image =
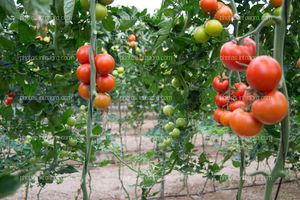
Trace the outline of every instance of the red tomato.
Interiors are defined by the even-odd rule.
[[[244,94],[248,87],[248,86],[241,82],[234,84],[232,94],[231,94],[234,99],[237,100],[242,100]]]
[[[215,19],[219,20],[221,23],[226,24],[230,23],[231,22],[233,17],[233,13],[230,7],[226,6],[223,6],[219,9],[218,9],[215,15]]]
[[[102,110],[104,110],[108,108],[111,103],[111,99],[110,95],[109,95],[106,93],[98,93],[95,98],[93,102],[95,108]]]
[[[102,75],[97,77],[96,81],[97,89],[100,92],[108,92],[112,91],[115,86],[115,80],[114,76],[113,76],[109,74],[105,75]]]
[[[213,80],[212,84],[214,89],[218,92],[221,93],[222,93],[228,90],[229,86],[229,82],[227,78],[228,77],[223,77],[222,79],[218,76],[216,76]]]
[[[300,57],[297,62],[297,67],[300,68]]]
[[[276,7],[276,8],[281,6],[282,4],[282,0],[270,0],[270,2],[272,5],[272,6]]]
[[[82,64],[89,64],[89,45],[84,45],[82,46],[78,49],[76,53],[76,57],[79,63]]]
[[[224,111],[223,112],[220,117],[220,121],[222,125],[229,127],[229,124],[232,112],[226,110]]]
[[[129,42],[136,41],[136,36],[133,34],[132,34],[128,36],[128,40],[131,41]]]
[[[229,100],[229,96],[222,96],[221,94],[217,94],[215,98],[215,104],[220,108],[221,108],[227,105],[230,99]]]
[[[248,65],[250,62],[252,58],[254,58],[255,54],[256,46],[255,42],[251,39],[249,38],[244,38],[243,40],[243,44],[238,44],[234,41],[230,41],[225,43],[221,48],[220,53],[220,58],[225,67],[234,71],[242,71],[246,70],[246,67],[242,65]]]
[[[246,74],[247,81],[251,87],[252,88],[258,91],[263,92],[269,92],[277,88],[282,76],[282,70],[280,65],[276,60],[269,56],[259,56],[252,60],[247,69]]]
[[[229,121],[230,127],[233,132],[239,136],[246,137],[251,137],[255,136],[259,134],[263,128],[263,124],[256,119],[253,115],[252,113],[246,112],[245,112],[241,109],[236,109],[232,114],[230,118],[230,123]]]
[[[13,97],[9,97],[4,101],[6,102],[4,102],[6,106],[8,106],[12,104],[13,102]]]
[[[80,65],[77,69],[76,73],[79,80],[84,83],[87,84],[91,83],[90,82],[90,64],[82,64],[84,65]]]
[[[288,113],[289,108],[289,104],[285,96],[280,92],[275,90],[269,93],[265,96],[262,98],[255,101],[252,105],[252,106],[251,110],[254,116],[261,122],[268,125],[275,124],[282,121],[287,115]]]
[[[13,92],[9,92],[7,95],[8,97],[12,97],[13,98],[14,97],[14,93]]]
[[[237,109],[241,108],[241,109],[246,107],[246,105],[244,101],[239,100],[234,102],[233,102],[228,105],[230,106],[228,106],[230,111],[233,111]]]
[[[83,98],[84,100],[88,100],[90,97],[89,89],[89,85],[82,83],[81,83],[78,88],[78,92],[82,99]]]
[[[100,54],[96,56],[95,59],[96,70],[98,74],[104,75],[109,73],[114,69],[115,65],[115,61],[113,57],[111,55],[107,54]]]
[[[202,10],[206,12],[214,13],[217,9],[218,5],[217,0],[200,0],[199,4],[201,9]]]
[[[220,123],[220,118],[223,113],[223,110],[218,108],[218,110],[217,108],[214,112],[214,118],[216,122]]]

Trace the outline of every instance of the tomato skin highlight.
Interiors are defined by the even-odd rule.
[[[86,84],[89,84],[90,82],[90,64],[85,64],[81,65],[77,68],[76,73],[78,79],[82,82]]]
[[[222,79],[224,80],[221,80],[220,76],[216,76],[213,80],[212,84],[214,89],[216,89],[214,90],[220,93],[222,93],[228,90],[229,88],[229,83],[228,79],[225,79],[228,77],[223,77]]]
[[[81,83],[78,88],[78,93],[82,99],[87,100],[90,98],[89,85],[82,83]]]
[[[113,57],[111,55],[107,54],[100,54],[95,57],[95,62],[97,74],[98,73],[102,75],[109,74],[114,69],[115,65],[115,61]]]
[[[263,128],[263,124],[256,119],[252,113],[246,112],[245,112],[241,109],[236,109],[232,114],[230,118],[230,123],[229,121],[230,127],[235,134],[242,137],[252,137],[257,135],[261,132]]]
[[[215,19],[219,20],[222,24],[228,24],[232,21],[233,15],[233,13],[230,7],[223,5],[225,6],[223,6],[219,9],[217,11],[215,15]]]
[[[278,123],[282,121],[287,115],[289,111],[289,105],[288,101],[284,95],[284,94],[279,91],[275,90],[267,94],[264,97],[253,102],[252,106],[251,111],[257,120],[264,124],[270,125]]]
[[[246,74],[247,81],[251,88],[261,92],[269,92],[277,88],[282,76],[282,70],[280,65],[276,60],[269,56],[259,56],[252,60],[247,69]]]
[[[220,108],[222,108],[227,105],[230,99],[229,100],[229,96],[222,96],[221,94],[217,94],[215,98],[215,104]]]
[[[87,64],[91,63],[89,61],[89,45],[84,45],[79,48],[78,49],[76,53],[76,57],[79,63],[82,64]]]
[[[220,121],[223,126],[229,127],[230,120],[232,113],[233,112],[229,111],[225,110],[225,112],[224,110],[220,117]]]
[[[97,89],[100,92],[109,92],[113,90],[115,86],[115,80],[114,76],[113,76],[109,74],[105,75],[102,75],[97,77],[96,81]]]
[[[95,98],[93,102],[95,108],[99,109],[100,110],[105,110],[109,107],[111,103],[111,99],[110,95],[109,95],[106,93],[98,93]]]
[[[228,106],[230,111],[233,111],[238,109],[241,108],[241,109],[246,107],[246,103],[243,101],[239,100],[234,102],[233,102],[228,105],[230,106]]]
[[[218,110],[217,108],[214,112],[214,120],[219,123],[221,122],[220,119],[221,115],[223,114],[223,110],[218,108]]]
[[[206,12],[213,13],[217,10],[218,5],[217,0],[201,0],[199,1],[200,9]]]
[[[13,97],[8,97],[4,102],[6,106],[8,106],[12,104],[13,102]]]
[[[256,46],[255,42],[251,39],[247,37],[247,38],[242,39],[244,44],[236,44],[236,42],[232,41],[227,42],[221,47],[220,54],[220,58],[222,62],[225,66],[227,68],[234,71],[244,71],[248,68],[242,65],[247,65],[250,63],[251,59],[255,57]]]

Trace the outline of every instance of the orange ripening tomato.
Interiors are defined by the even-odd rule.
[[[93,102],[94,107],[101,110],[105,110],[109,107],[111,103],[111,99],[110,95],[109,95],[106,93],[98,93],[95,98]]]
[[[78,88],[78,93],[82,99],[87,100],[90,98],[89,87],[89,85],[82,83],[81,82]]]
[[[229,124],[232,112],[230,111],[225,110],[225,112],[224,110],[220,117],[220,121],[222,125],[229,127]]]
[[[97,74],[98,73],[102,75],[109,74],[114,69],[115,65],[115,61],[113,57],[111,55],[107,54],[98,54],[95,58],[95,62]]]
[[[213,13],[217,10],[218,5],[217,0],[200,0],[199,4],[201,9],[202,10],[206,12]]]
[[[217,108],[214,112],[214,118],[216,122],[220,123],[220,118],[223,113],[223,110],[218,108],[218,110]]]
[[[270,0],[271,5],[275,7],[276,8],[281,6],[282,4],[282,0]]]
[[[251,110],[253,114],[261,123],[269,125],[275,124],[280,122],[287,116],[289,108],[289,104],[288,101],[284,95],[279,91],[275,90],[267,94],[262,98],[255,101],[252,105],[252,106]]]
[[[136,41],[136,36],[133,34],[132,34],[128,36],[128,40],[131,41],[129,42]]]
[[[115,80],[114,76],[113,76],[109,74],[105,74],[107,75],[102,75],[97,77],[96,81],[97,89],[100,92],[108,92],[112,91],[115,86]]]
[[[233,111],[238,109],[241,108],[241,109],[246,107],[246,103],[243,101],[239,100],[234,102],[233,102],[228,105],[230,106],[228,106],[230,111]]]
[[[84,65],[80,65],[77,69],[76,72],[78,79],[82,82],[86,84],[89,84],[90,82],[90,64],[82,64]]]
[[[232,114],[230,118],[230,127],[234,133],[238,135],[238,136],[247,137],[251,137],[255,136],[259,134],[263,128],[263,124],[256,119],[252,113],[246,112],[245,112],[241,109],[236,109]]]
[[[89,45],[84,45],[82,46],[78,49],[76,53],[76,57],[79,63],[82,64],[87,64],[91,63],[89,61]]]
[[[230,7],[226,6],[221,7],[219,10],[218,9],[215,15],[215,19],[219,20],[222,24],[228,24],[232,21],[233,15],[233,13]]]
[[[282,70],[280,65],[276,60],[269,56],[259,56],[252,60],[247,69],[246,74],[247,82],[249,83],[250,87],[258,91],[263,92],[269,92],[277,88],[282,76]]]
[[[136,42],[134,41],[130,41],[129,44],[130,48],[134,48],[136,46]]]

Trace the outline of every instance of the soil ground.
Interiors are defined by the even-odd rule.
[[[199,195],[203,189],[206,179],[203,175],[189,175],[187,181],[187,185],[184,185],[184,177],[181,173],[174,171],[166,177],[165,186],[165,199],[172,200],[196,199],[203,200],[234,200],[237,190],[236,188],[239,182],[238,169],[233,167],[230,161],[222,171],[222,172],[229,175],[230,180],[222,184],[216,183],[208,181],[203,193]],[[121,186],[118,175],[119,165],[117,161],[115,163],[102,168],[95,168],[90,171],[92,179],[91,183],[92,187],[91,200],[119,200],[126,199],[126,195]],[[40,192],[40,200],[66,200],[75,199],[78,190],[80,186],[81,168],[79,167],[79,172],[65,176],[63,183],[59,184],[52,184],[48,185]],[[257,176],[256,185],[252,185],[254,180],[246,177],[246,186],[243,191],[243,200],[262,200],[264,189],[264,179]],[[282,184],[281,191],[278,200],[300,200],[300,185],[295,181]],[[124,184],[130,195],[130,199],[140,199],[140,197],[136,198],[135,191],[136,174],[123,166],[121,172]],[[125,137],[126,149],[127,152],[138,152],[139,144],[138,146],[139,136],[135,135],[132,129],[128,129]],[[142,137],[142,151],[147,151],[154,148],[154,144],[147,137]],[[142,128],[142,132],[154,127],[156,123],[155,117],[149,117],[145,122]],[[9,200],[19,200],[24,199],[25,188],[23,186],[16,194],[4,199]],[[29,190],[28,200],[33,200],[37,199],[37,195],[39,188],[33,185]],[[206,151],[211,155],[213,160],[216,152],[212,142],[206,140]],[[201,144],[203,142],[199,136],[194,142],[198,150],[201,151]],[[256,170],[256,165],[254,162],[251,166],[247,167],[247,175]],[[97,158],[100,160],[105,157],[112,157],[111,155],[99,153]],[[152,194],[160,191],[160,185],[156,185],[152,190]],[[261,164],[260,169],[268,170],[267,165]],[[112,123],[111,128],[117,132],[117,125]],[[148,199],[161,199],[158,197],[152,197]],[[140,190],[136,191],[140,196]],[[147,164],[141,167],[146,168]],[[120,141],[118,136],[116,141]],[[187,196],[188,192],[191,196]],[[274,193],[276,189],[274,186]]]

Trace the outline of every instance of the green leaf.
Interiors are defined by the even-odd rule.
[[[69,25],[69,24],[72,20],[74,10],[75,4],[75,0],[64,0],[64,14],[65,24],[68,25]]]
[[[7,175],[5,174],[3,175],[4,174],[0,175],[0,198],[4,198],[5,197],[13,194],[21,187],[22,183],[20,177],[12,175]]]
[[[1,7],[8,13],[14,16],[18,19],[20,18],[20,14],[17,9],[15,3],[15,1],[11,0],[1,0],[0,3],[0,7]]]
[[[77,168],[76,170],[75,167],[71,165],[67,165],[67,166],[62,167],[57,170],[57,173],[60,174],[69,174],[78,172]]]
[[[103,27],[108,31],[113,31],[115,28],[116,23],[115,22],[112,16],[108,15],[110,16],[108,16],[104,19],[102,21]]]
[[[100,135],[102,132],[102,127],[100,125],[96,125],[93,129],[92,131],[93,135]]]
[[[235,168],[239,168],[241,163],[239,160],[232,160],[232,164]]]
[[[199,162],[198,160],[199,164],[203,164],[208,161],[205,153],[201,153],[199,157]]]
[[[14,43],[13,41],[8,39],[3,36],[0,36],[0,47],[4,49],[11,50],[14,48]]]

